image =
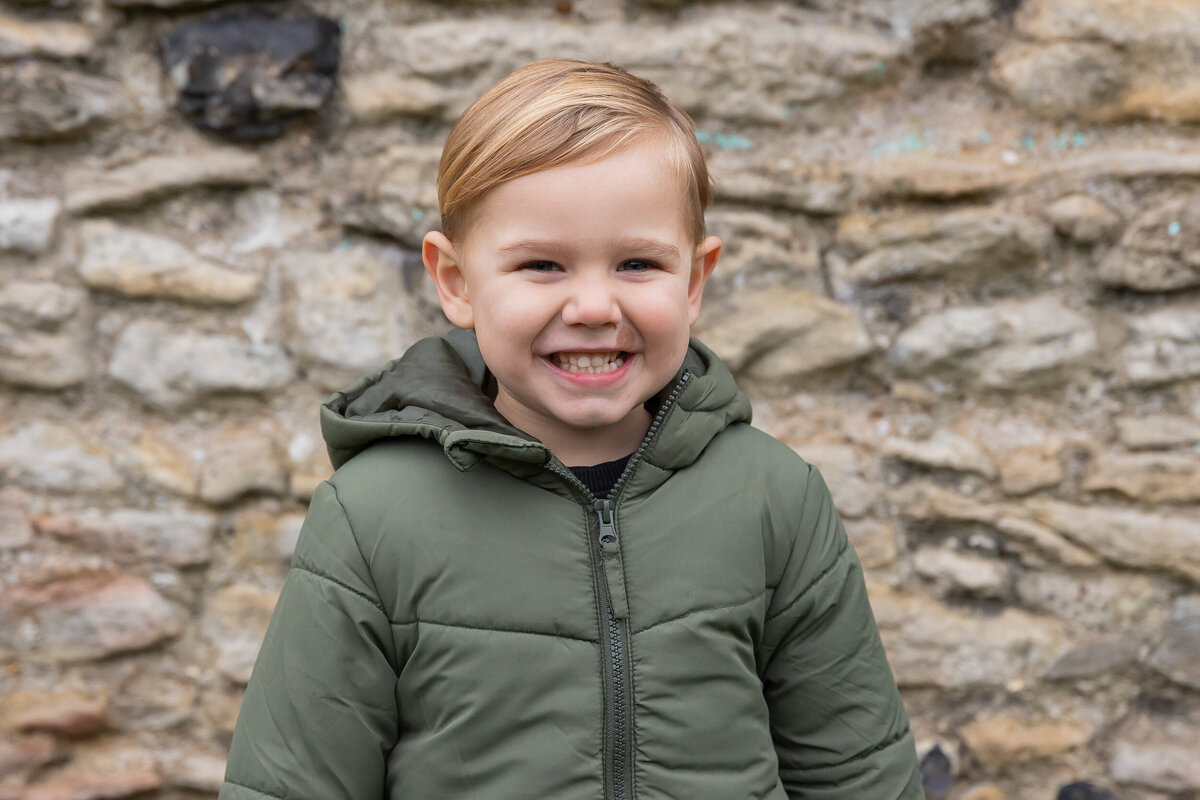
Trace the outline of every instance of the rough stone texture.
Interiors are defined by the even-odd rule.
[[[1175,599],[1170,618],[1163,630],[1159,640],[1146,659],[1147,664],[1170,679],[1193,689],[1200,689],[1200,595],[1191,595]]]
[[[923,596],[898,592],[884,585],[871,583],[869,587],[872,604],[897,682],[903,687],[928,686],[959,688],[982,685],[1014,685],[1036,680],[1064,651],[1067,638],[1066,629],[1056,621],[1009,608],[995,616],[978,616],[951,609]]]
[[[87,168],[74,171],[68,176],[66,206],[75,213],[136,207],[151,200],[192,188],[204,186],[248,186],[265,180],[265,172],[259,156],[238,149],[214,149],[179,155],[153,155],[134,162],[99,171]]]
[[[111,377],[128,387],[152,405],[164,409],[171,409],[214,393],[257,393],[282,388],[293,376],[293,368],[285,352],[276,345],[254,343],[230,336],[216,335],[198,335],[187,331],[179,332],[164,322],[148,319],[133,322],[123,330],[115,346],[108,370]]]
[[[280,495],[286,491],[287,471],[273,435],[260,429],[247,427],[221,431],[206,449],[200,465],[198,491],[201,498],[209,503],[221,505],[226,504],[248,493],[261,492]]]
[[[882,160],[871,164],[864,174],[865,197],[875,201],[898,198],[936,200],[967,199],[990,195],[1031,180],[1036,174],[1028,169],[1009,166],[1002,161],[975,157],[948,157],[944,155],[911,154]]]
[[[35,60],[24,60],[12,66],[0,65],[0,141],[7,139],[36,141],[54,139],[81,134],[103,123],[110,122],[128,113],[133,103],[119,84]]]
[[[735,309],[715,322],[708,322],[697,328],[704,340],[736,373],[745,372],[751,376],[786,379],[853,362],[872,352],[875,347],[863,324],[848,307],[809,292],[776,290],[746,293],[732,298]]]
[[[258,565],[279,567],[290,562],[304,517],[300,514],[290,514],[279,516],[252,511],[239,515],[236,520],[233,547],[234,558],[240,568],[245,569]]]
[[[995,527],[1005,534],[1009,542],[1018,547],[1027,546],[1032,548],[1040,555],[1044,555],[1054,562],[1069,566],[1096,566],[1101,562],[1100,558],[1089,550],[1079,547],[1053,530],[1017,516],[1002,516],[995,520]]]
[[[124,479],[114,470],[106,448],[77,434],[72,428],[58,423],[36,420],[0,436],[0,479],[34,490],[67,493],[95,493],[114,492],[124,487]]]
[[[896,531],[893,526],[871,520],[845,520],[844,525],[849,539],[865,569],[869,570],[885,567],[895,562],[900,552]]]
[[[15,487],[0,488],[0,551],[21,549],[31,543],[33,536],[33,528],[29,517],[27,495]]]
[[[1121,416],[1114,421],[1122,444],[1132,449],[1160,448],[1200,443],[1200,421],[1193,418],[1166,414],[1150,414],[1143,416]]]
[[[719,297],[742,288],[757,289],[777,288],[781,285],[797,285],[815,292],[823,291],[820,276],[821,260],[819,239],[814,227],[801,219],[790,219],[786,216],[734,210],[713,211],[707,215],[707,232],[722,239],[719,269],[714,272],[706,291],[710,297]]]
[[[1200,308],[1184,307],[1168,307],[1129,319],[1130,339],[1120,354],[1128,380],[1134,385],[1145,386],[1161,384],[1184,378],[1200,375]]]
[[[279,264],[289,302],[289,347],[317,384],[331,391],[345,386],[357,377],[380,367],[415,340],[397,274],[369,250],[356,249],[334,253],[292,254]]]
[[[61,22],[27,22],[8,14],[0,14],[0,60],[29,57],[76,58],[87,56],[93,49],[96,43],[87,28],[77,24]]]
[[[1149,504],[1178,503],[1200,500],[1200,456],[1171,453],[1138,453],[1134,454],[1104,453],[1096,459],[1082,485],[1084,489],[1091,491],[1112,490],[1123,493],[1129,497]]]
[[[1005,301],[989,306],[957,308],[927,316],[900,333],[888,354],[889,360],[904,374],[917,375],[933,371],[962,374],[968,379],[990,388],[1021,389],[1058,382],[1073,369],[1085,366],[1098,349],[1097,333],[1086,317],[1068,307],[1059,298],[1047,295],[1026,301]]]
[[[95,509],[73,514],[46,514],[35,517],[35,525],[40,532],[56,536],[76,543],[87,552],[104,554],[119,562],[160,561],[176,566],[193,566],[207,562],[216,521],[211,514],[181,510],[170,512],[123,509],[104,511]]]
[[[1106,285],[1127,287],[1143,291],[1161,291],[1178,290],[1200,285],[1200,200],[1190,194],[1168,200],[1146,210],[1132,221],[1122,238],[1119,247],[1110,252],[1100,265],[1097,276]]]
[[[75,691],[49,693],[17,692],[0,695],[0,728],[10,733],[24,734],[42,732],[70,738],[79,738],[94,735],[106,726],[105,711],[109,697],[102,693],[98,696]]]
[[[1123,723],[1113,749],[1110,771],[1114,780],[1144,785],[1168,792],[1194,792],[1200,789],[1200,761],[1196,760],[1194,743],[1200,740],[1200,725],[1190,720],[1161,715],[1138,714]]]
[[[105,769],[103,764],[94,764],[88,769],[81,769],[34,784],[25,796],[26,800],[105,800],[132,796],[162,787],[164,782],[159,773],[153,769]]]
[[[1095,677],[1127,666],[1136,662],[1143,643],[1139,638],[1132,636],[1120,636],[1116,638],[1082,644],[1063,655],[1046,674],[1048,680],[1067,680]]]
[[[1170,595],[1170,585],[1162,580],[1143,575],[1119,573],[1108,574],[1095,570],[1076,572],[1062,572],[1045,569],[1024,572],[1018,576],[1015,586],[1018,599],[1025,607],[1070,620],[1079,628],[1102,632],[1129,630],[1143,632],[1154,627],[1163,618]]]
[[[92,372],[87,343],[89,321],[84,313],[86,294],[78,288],[46,281],[14,281],[0,287],[0,383],[39,389],[61,389],[83,383]]]
[[[962,593],[984,597],[1004,597],[1011,581],[1010,570],[1004,562],[994,559],[946,548],[921,547],[913,555],[913,566],[916,573],[929,580],[942,593]]]
[[[18,657],[31,662],[86,660],[146,648],[180,632],[185,622],[184,614],[160,595],[144,580],[129,574],[111,571],[82,569],[76,572],[43,580],[33,577],[8,587],[0,600],[0,658]]]
[[[928,439],[918,441],[892,437],[883,442],[882,454],[924,467],[972,472],[991,478],[996,477],[996,469],[991,458],[979,444],[968,438],[948,431],[939,430]]]
[[[1041,489],[1052,487],[1060,483],[1065,475],[1058,458],[1058,447],[1043,447],[1027,446],[1012,450],[1001,457],[999,466],[1001,487],[1008,494],[1024,494]]]
[[[1043,719],[1027,721],[1011,715],[995,715],[974,720],[959,731],[971,752],[990,770],[1003,770],[1023,761],[1053,756],[1086,743],[1096,727],[1090,722]]]
[[[66,757],[64,750],[57,740],[50,735],[41,734],[37,735],[0,738],[0,776],[10,783],[20,780],[27,780],[34,773],[43,767]]]
[[[986,504],[923,480],[910,480],[899,486],[889,489],[886,494],[888,499],[903,516],[919,520],[952,520],[994,523],[1004,514],[1003,508]]]
[[[56,229],[61,209],[61,202],[56,198],[45,197],[25,199],[0,199],[0,249],[36,256],[45,252],[50,248]]]
[[[797,450],[802,457],[818,468],[835,498],[839,513],[844,518],[855,518],[869,513],[879,496],[879,489],[874,482],[863,477],[863,464],[853,448],[829,444],[824,445],[804,442]]]
[[[202,622],[204,633],[216,650],[216,668],[225,676],[241,684],[248,682],[263,637],[278,595],[249,584],[236,584],[217,590],[208,601]]]
[[[1073,194],[1062,198],[1046,208],[1046,216],[1058,232],[1076,241],[1089,244],[1105,240],[1113,236],[1120,229],[1121,221],[1114,211],[1102,202],[1090,196],[1082,194]]]
[[[838,228],[838,245],[853,259],[836,277],[841,284],[869,286],[900,280],[943,278],[951,279],[976,278],[981,274],[1033,264],[1048,244],[1048,231],[1037,220],[989,208],[970,208],[940,214],[926,213],[890,215],[875,217],[856,215],[845,218]]]
[[[1020,103],[1038,113],[1051,117],[1072,117],[1100,121],[1142,117],[1182,120],[1200,120],[1200,83],[1196,68],[1200,61],[1200,9],[1187,0],[1028,0],[1018,13],[1018,31],[1029,42],[1013,42],[998,53],[993,78]]]
[[[710,167],[720,178],[717,188],[717,200],[750,203],[764,207],[822,215],[834,214],[846,211],[851,207],[855,185],[854,176],[834,165],[806,163],[790,159],[767,160],[760,157],[740,157],[735,160],[731,155],[718,151],[710,161]]]
[[[134,297],[160,297],[205,303],[238,303],[253,297],[262,281],[261,275],[231,268],[214,260],[197,256],[185,247],[169,239],[118,226],[106,220],[86,221],[79,226],[81,253],[77,266],[80,277],[91,287],[119,292]]]

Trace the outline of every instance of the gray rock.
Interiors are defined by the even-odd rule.
[[[6,14],[0,14],[0,60],[30,57],[79,58],[89,55],[95,46],[94,39],[84,26],[65,22],[26,22]]]
[[[179,509],[172,511],[148,511],[137,509],[119,509],[108,511],[92,509],[84,512],[41,515],[35,520],[39,531],[78,543],[88,552],[106,555],[121,563],[152,562],[160,561],[177,566],[194,566],[208,561],[211,542],[216,526],[216,518],[210,514]]]
[[[1074,541],[1102,555],[1110,561],[1130,567],[1157,569],[1177,574],[1200,583],[1200,520],[1193,514],[1152,513],[1127,508],[1076,505],[1040,497],[1027,500],[1024,506],[1036,520],[1053,528]]]
[[[1024,571],[1018,576],[1015,586],[1019,602],[1025,607],[1060,618],[1076,630],[1082,629],[1103,634],[1114,634],[1134,630],[1154,629],[1161,621],[1172,590],[1169,581],[1145,575],[1109,572],[1096,569],[1069,572],[1046,568]]]
[[[1062,198],[1047,207],[1046,216],[1058,232],[1074,240],[1084,243],[1092,243],[1108,239],[1120,229],[1121,221],[1114,211],[1098,200],[1085,194],[1073,194]]]
[[[181,155],[152,155],[135,162],[97,172],[90,170],[76,170],[68,173],[66,184],[69,188],[66,201],[67,208],[73,212],[84,213],[104,209],[137,207],[151,200],[192,188],[204,186],[245,186],[264,182],[266,175],[260,156],[231,148],[215,148]]]
[[[714,154],[710,160],[711,169],[719,176],[716,194],[718,200],[752,204],[765,207],[823,215],[843,213],[851,207],[856,184],[854,176],[835,165],[797,162],[789,159],[771,159],[731,150]]]
[[[1200,307],[1167,307],[1132,318],[1129,322],[1130,337],[1121,352],[1121,358],[1127,378],[1133,385],[1144,386],[1156,385],[1200,375]]]
[[[1114,490],[1149,504],[1189,502],[1200,500],[1200,457],[1181,453],[1103,453],[1095,458],[1081,486],[1087,491]]]
[[[1137,784],[1168,792],[1190,793],[1200,790],[1200,759],[1196,758],[1195,742],[1200,741],[1200,725],[1181,714],[1168,716],[1155,714],[1136,713],[1122,723],[1114,742],[1109,767],[1112,778],[1117,781]]]
[[[121,227],[106,220],[84,221],[78,229],[82,252],[76,268],[88,286],[119,292],[134,297],[160,297],[205,303],[238,303],[253,297],[262,281],[262,275],[231,268],[219,262],[198,256],[172,240]]]
[[[920,547],[913,556],[913,566],[917,574],[929,580],[942,593],[962,593],[981,597],[1000,598],[1007,593],[1011,580],[1011,573],[1007,564],[997,559],[943,547]]]
[[[348,186],[363,187],[342,198],[335,212],[340,223],[356,228],[393,237],[413,249],[420,249],[424,233],[439,228],[440,220],[436,188],[440,148],[424,146],[399,146],[390,149],[380,164],[374,166],[373,172],[354,176],[348,182]]]
[[[143,320],[129,324],[118,337],[108,369],[110,376],[139,394],[149,404],[164,409],[176,408],[212,393],[259,393],[281,388],[293,378],[293,368],[286,353],[276,345],[252,343],[232,336],[199,334],[175,329],[167,323],[155,320]]]
[[[414,338],[413,327],[397,272],[369,250],[362,247],[328,253],[289,253],[280,259],[279,265],[288,302],[287,315],[290,348],[318,384],[329,390],[340,388],[360,375],[399,355]]]
[[[716,208],[707,215],[707,233],[721,237],[723,243],[719,265],[706,287],[705,298],[718,298],[742,288],[755,289],[777,288],[781,285],[799,286],[815,293],[824,292],[820,271],[820,242],[816,230],[801,218],[792,220],[759,212]]]
[[[32,543],[33,529],[29,516],[27,496],[15,487],[0,488],[0,551],[18,550]]]
[[[248,493],[259,492],[277,495],[286,494],[288,474],[282,455],[274,439],[270,434],[254,428],[237,428],[221,432],[206,449],[199,469],[199,496],[207,502],[218,505],[227,504]]]
[[[883,455],[927,467],[972,472],[991,478],[995,477],[997,473],[993,460],[978,443],[966,437],[944,430],[938,430],[929,439],[913,440],[897,437],[890,437],[884,441],[881,450]]]
[[[45,253],[52,244],[62,204],[54,198],[0,200],[0,250],[14,251],[36,256]]]
[[[874,344],[862,323],[850,308],[809,292],[778,290],[740,293],[731,298],[734,310],[712,322],[706,321],[697,328],[706,343],[725,360],[732,370],[765,380],[787,379],[856,361],[874,351]]]
[[[1088,319],[1067,307],[1059,297],[1044,295],[1031,300],[1005,301],[986,307],[957,308],[927,316],[900,333],[888,355],[889,361],[904,375],[917,375],[932,372],[958,374],[988,387],[1015,389],[1060,382],[1069,371],[1086,366],[1099,347],[1096,334]]]
[[[276,594],[249,584],[235,584],[219,590],[208,599],[201,623],[203,632],[216,650],[216,667],[225,677],[244,685],[248,681],[277,598]]]
[[[1148,209],[1133,220],[1123,236],[1119,247],[1111,251],[1100,264],[1098,278],[1106,285],[1127,287],[1143,291],[1165,291],[1189,288],[1200,284],[1200,200],[1188,195],[1171,199]]]
[[[999,160],[970,156],[950,156],[943,154],[907,154],[873,161],[863,172],[863,197],[874,201],[909,198],[940,201],[987,196],[1031,180],[1035,174],[1032,170],[1008,165]]]
[[[1119,416],[1115,421],[1120,440],[1126,446],[1133,449],[1170,447],[1200,443],[1200,421],[1190,417],[1165,414],[1134,415]]]
[[[1144,662],[1167,678],[1190,688],[1200,690],[1200,594],[1176,598],[1173,604],[1171,616],[1153,647]]]
[[[919,212],[874,217],[854,216],[843,219],[838,230],[838,246],[852,260],[835,276],[842,284],[872,286],[898,280],[938,278],[978,278],[981,273],[990,276],[999,271],[1033,264],[1049,244],[1049,230],[1033,218],[985,207],[938,213]]]
[[[1136,662],[1142,643],[1138,638],[1131,636],[1120,636],[1110,639],[1106,639],[1077,646],[1065,654],[1050,668],[1045,677],[1049,680],[1069,680],[1095,677],[1120,669]]]
[[[124,481],[112,466],[106,449],[98,443],[85,439],[65,425],[43,420],[34,420],[13,428],[0,441],[0,478],[32,490],[67,493],[100,493],[117,491],[124,487]]]
[[[86,299],[86,294],[77,288],[50,282],[34,281],[14,281],[0,288],[0,383],[38,389],[60,389],[80,384],[90,378],[91,366],[87,343],[89,322],[79,312]]]
[[[120,85],[107,80],[72,71],[36,60],[27,60],[12,66],[0,66],[0,139],[39,141],[54,139],[79,134],[99,124],[122,117],[132,109],[133,103]]]

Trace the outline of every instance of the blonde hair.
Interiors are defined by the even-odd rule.
[[[696,244],[706,238],[704,212],[714,197],[712,179],[690,115],[673,105],[653,82],[636,76],[608,62],[595,63],[563,58],[546,58],[526,65],[501,80],[467,109],[449,133],[438,166],[438,196],[443,233],[454,242],[465,233],[468,214],[475,202],[502,183],[559,165],[591,163],[641,139],[662,143],[670,164],[682,181],[685,223]]]

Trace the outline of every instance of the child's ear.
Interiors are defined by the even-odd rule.
[[[425,267],[434,282],[443,311],[452,324],[459,328],[468,329],[473,328],[473,314],[468,295],[465,276],[456,255],[454,247],[450,240],[440,231],[432,231],[424,235],[422,247],[422,256]]]
[[[689,324],[694,325],[698,319],[701,307],[703,290],[706,283],[716,265],[722,246],[721,240],[715,236],[709,236],[697,246],[694,253],[689,277],[688,294],[689,316]]]

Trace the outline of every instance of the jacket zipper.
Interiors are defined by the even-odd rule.
[[[632,761],[632,737],[629,688],[631,679],[628,643],[628,606],[623,580],[618,581],[609,576],[619,576],[620,552],[614,502],[644,454],[654,442],[669,411],[691,377],[691,373],[685,370],[657,412],[642,441],[609,493],[609,499],[598,499],[571,471],[549,464],[546,469],[562,478],[582,495],[595,514],[597,524],[594,533],[589,519],[589,543],[594,585],[600,602],[602,649],[606,656],[602,658],[604,721],[603,750],[605,785],[605,800],[633,800]]]

